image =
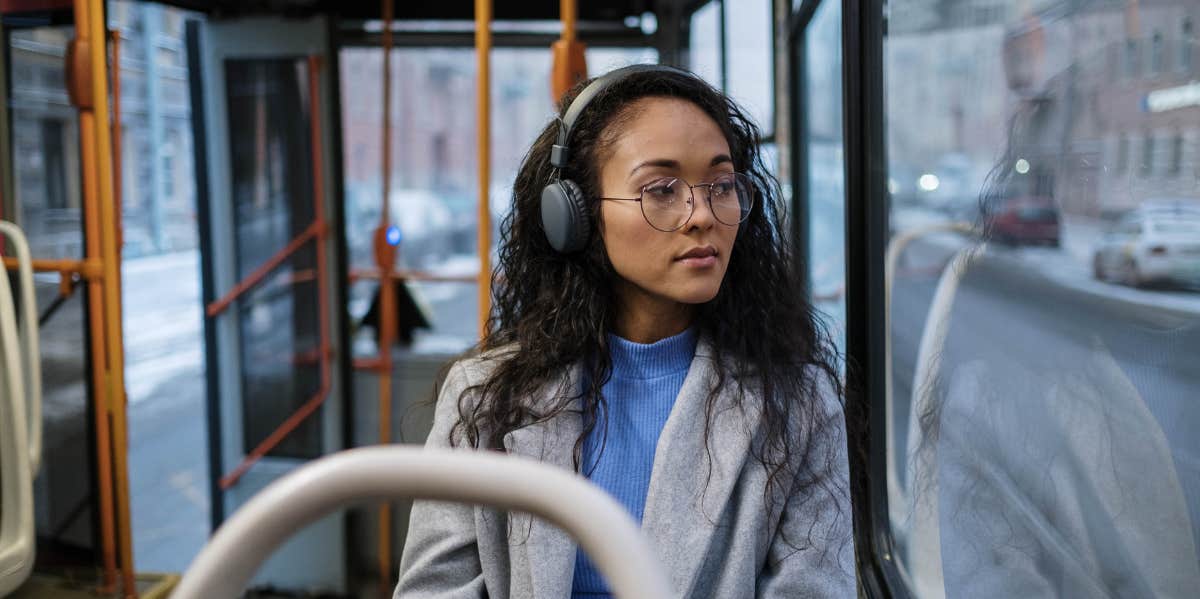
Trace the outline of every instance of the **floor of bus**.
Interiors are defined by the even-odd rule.
[[[36,573],[12,594],[8,599],[120,599],[120,593],[103,594],[97,591],[99,579],[95,574],[83,575],[77,572],[67,572],[59,575]],[[136,577],[137,595],[140,599],[166,599],[179,583],[181,577],[177,574],[140,574]],[[319,594],[315,595],[278,592],[267,589],[247,590],[242,599],[337,599],[335,595]]]
[[[57,576],[40,573],[36,573],[11,595],[9,599],[93,599],[110,597],[115,599],[120,597],[120,593],[103,594],[96,591],[99,580],[97,576],[69,573]],[[165,599],[179,582],[179,576],[174,574],[141,574],[136,577],[137,596],[141,599]]]

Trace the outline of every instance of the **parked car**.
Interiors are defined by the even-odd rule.
[[[1097,280],[1114,281],[1135,286],[1142,286],[1154,283],[1200,284],[1200,210],[1184,208],[1163,209],[1151,208],[1136,211],[1119,220],[1102,240],[1094,252],[1093,273]]]
[[[1043,244],[1057,247],[1060,243],[1060,223],[1059,210],[1051,198],[1040,196],[1018,196],[1005,200],[994,207],[985,206],[983,215],[985,224],[993,239],[999,242],[1015,245],[1039,245]]]

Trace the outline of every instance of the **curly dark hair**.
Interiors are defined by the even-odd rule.
[[[717,413],[713,408],[718,389],[731,382],[744,392],[748,384],[757,386],[763,400],[755,409],[760,428],[753,455],[768,471],[768,499],[786,495],[787,489],[807,495],[832,469],[833,454],[817,457],[818,438],[831,428],[817,386],[830,385],[841,402],[837,352],[796,278],[797,268],[788,246],[780,187],[760,157],[760,133],[741,107],[700,79],[684,72],[656,71],[630,73],[605,89],[589,103],[572,130],[570,161],[561,176],[576,181],[589,201],[590,218],[597,222],[600,169],[622,127],[631,120],[630,104],[644,97],[680,98],[695,104],[716,122],[728,141],[734,168],[751,178],[756,199],[749,217],[741,224],[725,277],[715,298],[697,308],[692,326],[712,343],[714,363],[731,365],[718,370],[717,385],[709,392],[705,438]],[[601,389],[612,373],[608,336],[615,322],[614,270],[600,236],[593,234],[582,252],[560,255],[548,243],[540,218],[540,192],[555,176],[549,158],[559,123],[553,120],[544,128],[524,158],[513,189],[513,208],[502,222],[499,262],[492,276],[494,307],[477,354],[495,363],[487,380],[464,391],[459,400],[460,420],[451,432],[451,445],[461,438],[475,448],[503,450],[502,439],[511,431],[555,417],[580,399],[585,430],[575,444],[575,467],[579,471],[584,440],[596,426],[606,427]],[[532,396],[547,384],[562,385],[555,405],[533,405]],[[579,363],[585,370],[583,389],[566,389],[564,371]],[[560,117],[587,82],[580,83],[562,99]],[[534,351],[502,351],[506,348],[538,348]]]

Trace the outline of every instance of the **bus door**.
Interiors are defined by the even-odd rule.
[[[188,27],[205,309],[210,463],[214,527],[270,482],[307,461],[344,448],[341,361],[345,359],[335,281],[341,281],[332,231],[339,231],[333,199],[335,116],[331,108],[334,90],[328,21],[259,17],[189,23]],[[253,585],[340,593],[345,591],[344,517],[340,514],[325,519],[297,535],[260,570]]]

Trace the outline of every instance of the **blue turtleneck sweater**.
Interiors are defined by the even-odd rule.
[[[582,450],[583,471],[591,481],[610,493],[640,523],[643,515],[658,439],[679,393],[695,352],[697,335],[691,328],[682,333],[650,344],[635,343],[613,335],[609,339],[613,369],[610,380],[602,386],[602,395],[607,407],[607,428],[601,415],[597,425],[585,440]],[[599,572],[580,550],[576,559],[572,593],[573,599],[607,598],[611,595]]]

